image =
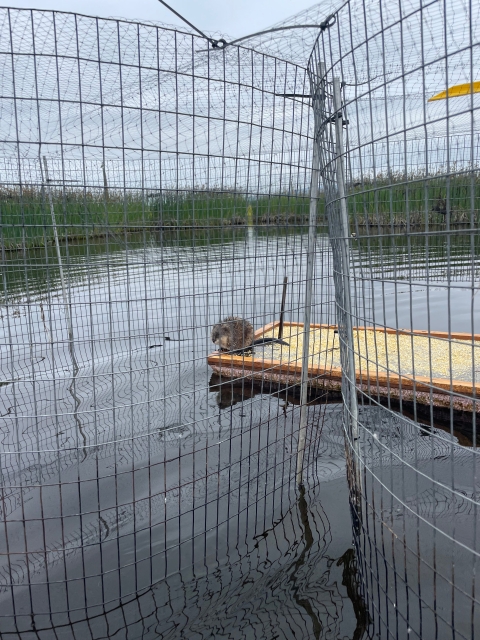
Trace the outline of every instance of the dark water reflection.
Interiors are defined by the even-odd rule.
[[[86,621],[73,622],[75,614],[69,616],[53,615],[54,627],[49,626],[47,616],[37,616],[35,620],[37,631],[33,631],[31,621],[26,617],[20,620],[20,630],[4,622],[2,637],[28,639],[71,638],[86,639],[126,638],[130,639],[223,638],[307,638],[324,639],[351,638],[358,640],[364,636],[369,620],[360,589],[353,550],[347,487],[344,474],[343,439],[339,405],[317,405],[314,410],[316,419],[323,418],[322,438],[315,473],[323,482],[313,482],[302,491],[285,492],[281,516],[269,528],[245,539],[238,540],[228,548],[224,562],[214,562],[194,571],[189,568],[172,575],[120,606],[110,606],[108,610],[92,607]]]

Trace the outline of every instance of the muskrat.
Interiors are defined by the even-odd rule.
[[[275,343],[289,346],[287,342],[274,338],[261,338],[257,340],[253,341],[254,333],[253,326],[247,320],[234,316],[230,316],[213,326],[211,336],[213,343],[220,347],[220,351],[241,352],[252,349],[253,346],[262,344]]]

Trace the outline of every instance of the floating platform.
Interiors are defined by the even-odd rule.
[[[480,334],[453,333],[399,330],[369,327],[354,327],[353,332],[356,357],[356,382],[358,391],[373,397],[388,398],[463,411],[480,412]],[[207,360],[212,369],[224,379],[248,379],[270,381],[285,385],[299,385],[301,378],[301,364],[304,336],[303,323],[284,323],[282,339],[290,346],[277,344],[258,347],[244,355],[232,354],[218,351],[210,354]],[[340,392],[342,379],[339,336],[335,325],[310,325],[308,377],[310,386]],[[277,337],[279,321],[267,325],[255,332],[255,339]]]

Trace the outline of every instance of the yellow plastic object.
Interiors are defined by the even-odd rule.
[[[450,87],[447,91],[443,91],[429,98],[428,102],[446,99],[447,97],[450,98],[462,96],[467,95],[474,93],[480,93],[480,81],[476,81],[472,83],[466,83],[457,85]]]

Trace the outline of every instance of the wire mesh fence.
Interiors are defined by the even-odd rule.
[[[2,453],[1,634],[41,632],[47,637],[74,621],[98,619],[99,611],[117,611],[144,590],[172,588],[179,571],[197,572],[245,557],[245,549],[292,508],[298,432],[296,391],[293,384],[283,388],[285,406],[281,411],[275,385],[255,390],[250,379],[240,387],[240,411],[234,409],[238,387],[215,376],[207,365],[212,325],[227,316],[243,316],[258,328],[278,318],[284,277],[289,278],[285,312],[290,321],[303,321],[307,269],[302,258],[307,242],[311,171],[311,111],[308,103],[289,100],[281,93],[308,93],[307,69],[239,47],[213,54],[200,37],[158,27],[58,13],[4,9],[0,14],[2,41],[1,167],[2,325],[1,395]],[[314,308],[317,317],[333,322],[327,239],[320,239]],[[305,475],[311,472],[320,435],[311,420],[306,431]],[[75,637],[97,637],[91,629],[76,625]]]
[[[319,21],[315,45],[297,29],[282,49],[285,31],[213,50],[199,35],[154,25],[43,11],[0,9],[0,242],[2,254],[0,413],[1,447],[0,634],[14,638],[205,637],[365,637],[474,638],[479,626],[475,581],[478,553],[477,511],[478,313],[479,295],[477,70],[479,7],[457,0],[415,4],[352,0]],[[352,528],[354,550],[335,541]]]
[[[328,220],[332,242],[343,379],[344,417],[357,553],[374,625],[381,637],[476,637],[479,625],[479,604],[476,573],[479,550],[477,457],[478,371],[478,106],[476,75],[478,68],[478,6],[454,1],[413,4],[348,2],[336,13],[336,25],[319,36],[310,61],[310,72],[322,86],[316,98],[322,121],[318,134],[321,142]]]

